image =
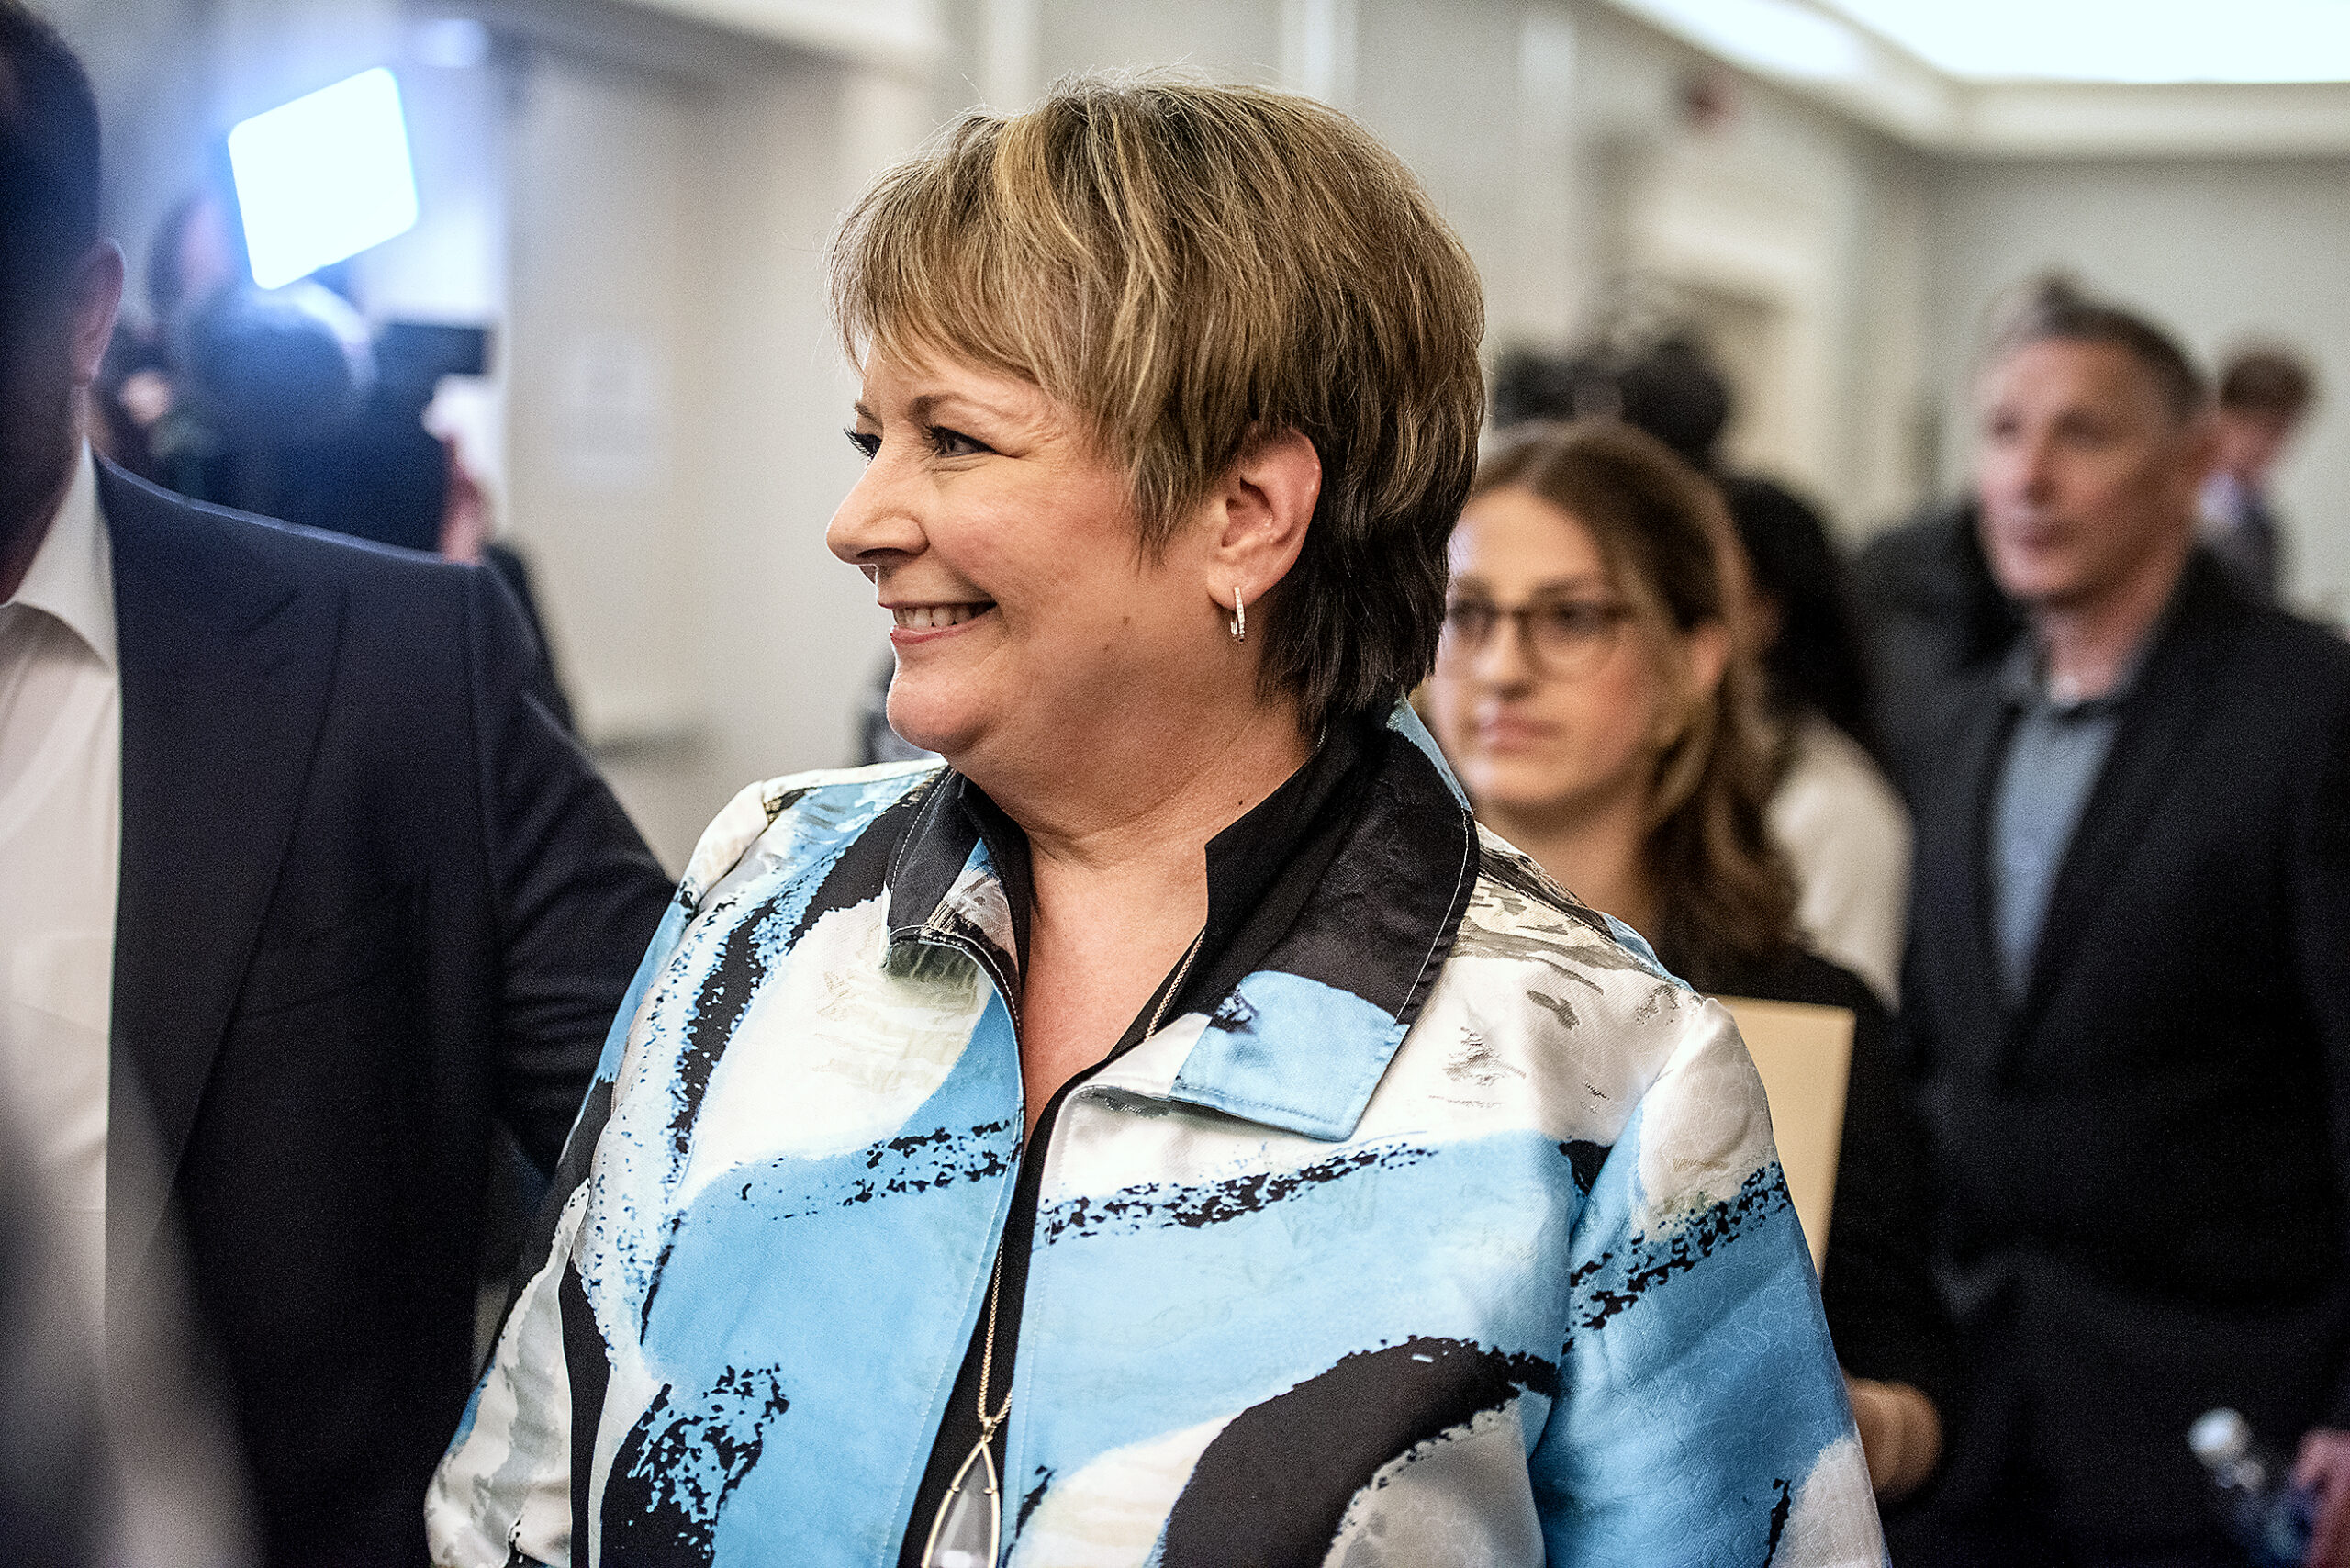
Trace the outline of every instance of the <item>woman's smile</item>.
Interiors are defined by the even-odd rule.
[[[996,607],[991,601],[899,604],[888,605],[894,621],[890,638],[894,645],[902,646],[932,641],[958,631],[992,612]]]

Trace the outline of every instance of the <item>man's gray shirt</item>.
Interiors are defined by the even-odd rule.
[[[2009,705],[2019,712],[2006,747],[1993,804],[1991,889],[2001,975],[2009,1001],[2020,1001],[2026,990],[2053,883],[2087,797],[2111,749],[2121,704],[2134,683],[2146,644],[2132,658],[2114,689],[2097,698],[2066,702],[2051,696],[2040,651],[2030,637],[2019,641],[1999,674]]]

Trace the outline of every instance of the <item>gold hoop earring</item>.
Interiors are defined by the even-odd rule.
[[[1231,636],[1235,642],[1246,641],[1246,611],[1245,599],[1239,588],[1237,584],[1235,589],[1235,612],[1227,627]]]

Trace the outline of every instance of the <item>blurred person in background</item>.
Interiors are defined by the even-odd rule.
[[[453,368],[480,373],[486,335],[478,330],[396,323],[377,333],[345,297],[313,279],[267,292],[232,282],[189,306],[172,334],[175,366],[173,409],[160,431],[165,483],[189,498],[463,562],[484,564],[496,571],[522,610],[543,664],[539,683],[558,720],[570,728],[574,714],[558,678],[525,560],[513,546],[495,539],[487,494],[449,442],[428,431],[423,419],[441,376]]]
[[[207,1347],[191,1334],[176,1238],[159,1234],[150,1265],[135,1287],[114,1294],[103,1326],[92,1311],[81,1240],[40,1164],[44,1141],[22,1123],[14,1082],[0,1077],[0,1533],[11,1568],[249,1568],[259,1562],[249,1529],[241,1471],[229,1418],[211,1379]],[[152,1182],[151,1153],[134,1112],[123,1108],[108,1130],[123,1184]]]
[[[1914,1492],[1937,1462],[1949,1354],[1923,1251],[1924,1171],[1894,1075],[1886,1011],[1862,979],[1807,948],[1796,918],[1796,882],[1765,826],[1771,762],[1754,701],[1761,673],[1730,628],[1737,610],[1722,564],[1730,545],[1711,488],[1658,442],[1609,421],[1518,428],[1486,456],[1451,542],[1452,585],[1435,674],[1426,692],[1436,732],[1484,823],[1526,851],[1579,897],[1639,931],[1667,967],[1704,992],[1847,1009],[1855,1016],[1853,1051],[1823,1291],[1830,1330],[1848,1373],[1874,1484],[1888,1499]]]
[[[1867,980],[1888,1007],[1897,994],[1906,915],[1910,836],[1907,812],[1881,769],[1868,655],[1846,566],[1816,509],[1768,477],[1729,471],[1720,446],[1735,408],[1728,380],[1695,340],[1668,331],[1651,340],[1597,346],[1561,361],[1524,354],[1505,359],[1496,376],[1496,428],[1524,419],[1608,414],[1652,436],[1718,486],[1738,536],[1739,557],[1731,562],[1732,624],[1755,654],[1772,778],[1767,826],[1791,862],[1798,885],[1797,924],[1818,951]]]
[[[1309,98],[1149,75],[1069,79],[1021,117],[969,116],[867,193],[834,250],[841,335],[863,375],[851,438],[870,461],[828,534],[896,617],[893,727],[947,759],[755,785],[705,834],[566,1159],[558,1231],[520,1298],[431,1495],[435,1560],[469,1568],[571,1562],[914,1565],[1051,1562],[1651,1564],[1873,1562],[1882,1551],[1865,1473],[1751,1066],[1731,1025],[1475,823],[1403,698],[1428,670],[1443,614],[1446,541],[1472,470],[1482,401],[1476,273],[1410,173],[1353,121]]]
[[[643,843],[548,707],[529,632],[492,575],[193,505],[94,459],[85,442],[87,401],[122,291],[122,253],[99,233],[99,126],[88,81],[69,50],[20,0],[0,0],[0,1064],[55,1201],[84,1319],[104,1322],[109,1369],[131,1366],[148,1302],[168,1299],[169,1237],[182,1235],[196,1333],[217,1350],[268,1562],[286,1568],[418,1562],[424,1553],[420,1496],[470,1379],[485,1184],[499,1125],[550,1167],[591,1075],[601,1036],[670,890]]]
[[[2263,345],[2238,350],[2224,363],[2219,377],[2216,409],[2217,460],[2201,495],[2202,540],[2248,597],[2264,603],[2278,602],[2284,579],[2285,542],[2267,494],[2269,477],[2306,420],[2316,400],[2316,376],[2304,357],[2290,349]]]
[[[2022,613],[2002,592],[1984,555],[1977,501],[1970,496],[1927,504],[1915,517],[1872,538],[1854,561],[1852,577],[1871,657],[1875,726],[1889,777],[1914,810],[1919,791],[1937,779],[1952,759],[1953,719],[1964,684],[1997,664],[2015,644],[2024,624]]]
[[[146,278],[149,315],[146,320],[119,317],[91,393],[90,439],[95,453],[137,476],[194,494],[197,479],[173,471],[182,462],[200,463],[201,454],[179,447],[185,410],[178,394],[173,333],[192,310],[243,275],[244,254],[228,200],[208,189],[183,198],[167,212],[151,240]]]
[[[1984,553],[2003,591],[2028,613],[2029,633],[1958,705],[1947,776],[1921,795],[1909,957],[1903,994],[1904,1070],[1931,1129],[1940,1208],[1933,1238],[1938,1276],[1959,1328],[1964,1391],[1941,1483],[1897,1543],[1906,1563],[2234,1564],[2183,1434],[2204,1410],[2232,1406],[2274,1442],[2300,1445],[2300,1475],[2323,1499],[2313,1568],[2350,1565],[2350,649],[2318,629],[2253,601],[2196,542],[2196,504],[2215,445],[2202,376],[2167,332],[2058,279],[2027,295],[1999,326],[1980,364],[1976,471]]]
[[[566,729],[574,722],[525,559],[512,544],[498,539],[487,493],[452,440],[428,431],[425,415],[443,375],[481,375],[488,345],[486,329],[397,322],[375,330],[338,288],[341,267],[266,292],[252,286],[233,197],[224,184],[185,197],[165,215],[150,244],[147,323],[118,322],[93,392],[92,441],[98,454],[189,498],[493,568],[517,599],[545,663],[540,684]]]

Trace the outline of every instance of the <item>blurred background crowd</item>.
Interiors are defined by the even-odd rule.
[[[2172,57],[2098,54],[2126,8],[2069,6],[2064,26],[2011,27],[2004,11],[1942,39],[1932,6],[1536,0],[1194,0],[1158,6],[1020,0],[427,4],[420,0],[57,0],[46,8],[90,63],[106,128],[106,227],[128,249],[131,277],[107,422],[134,465],[193,492],[312,521],[364,494],[367,518],[337,525],[469,555],[482,537],[519,551],[585,740],[670,868],[740,779],[850,759],[887,619],[841,594],[816,537],[858,461],[836,433],[853,385],[827,334],[818,258],[829,224],[867,178],[969,103],[1018,106],[1066,70],[1165,63],[1309,91],[1355,114],[1415,168],[1469,246],[1485,283],[1497,416],[1580,406],[1567,363],[1628,364],[1651,346],[1688,346],[1683,449],[1710,448],[1726,472],[1764,476],[1800,500],[1846,557],[1920,509],[1960,497],[1973,442],[1967,381],[1988,311],[2006,290],[2053,268],[2155,315],[2209,359],[2277,343],[2326,385],[2350,385],[2350,322],[2329,261],[2349,250],[2350,84],[2325,83],[2322,46],[2214,7],[2165,10]],[[379,65],[397,76],[414,179],[414,226],[265,300],[215,297],[245,265],[226,133],[243,120]],[[2248,491],[2277,521],[2278,591],[2322,620],[2350,615],[2350,426],[2322,409]],[[766,611],[673,633],[723,586],[758,582]],[[2266,32],[2274,59],[2237,60],[2225,39]],[[1878,655],[1899,664],[1914,652],[1897,633]]]
[[[1538,675],[1569,678],[1621,607],[1457,606],[1426,710],[1489,822],[1643,934],[1703,990],[1845,1008],[1870,1036],[1897,1028],[1922,812],[1970,756],[1964,693],[2007,677],[2028,711],[2031,618],[1983,547],[1986,346],[2024,321],[2120,309],[2177,339],[2209,387],[2210,443],[2193,503],[2200,554],[2237,598],[2336,629],[2350,610],[2350,299],[2336,281],[2350,243],[2350,22],[2338,6],[2061,4],[1953,7],[1879,0],[49,0],[39,7],[87,62],[106,128],[104,228],[126,248],[131,286],[93,398],[92,442],[119,466],[185,496],[496,568],[539,633],[537,678],[672,877],[704,823],[746,778],[914,755],[886,725],[888,617],[846,587],[822,533],[858,461],[837,433],[856,386],[827,330],[820,253],[841,207],[878,171],[972,103],[1018,107],[1064,71],[1165,63],[1311,94],[1354,113],[1414,168],[1474,256],[1486,288],[1491,455],[1478,495],[1515,487],[1607,534],[1592,485],[1634,495],[1609,559],[1647,563],[1627,594],[1679,610],[1674,571],[1721,573],[1681,622],[1725,622],[1736,701],[1726,778],[1639,807],[1645,833],[1693,799],[1716,801],[1729,827],[1690,826],[1685,886],[1610,886],[1604,854],[1512,828],[1508,778],[1477,771],[1468,698],[1446,694],[1505,631]],[[1537,451],[1554,425],[1628,424],[1714,485],[1730,527],[1693,566],[1638,531],[1684,503],[1646,447]],[[2094,322],[2053,338],[2107,344],[2162,382],[2165,355]],[[2195,1484],[2180,1433],[2164,1433],[2158,1485]],[[2042,902],[2031,913],[2009,1004],[2024,998]],[[1723,849],[1750,806],[1769,839]],[[293,124],[298,146],[270,163],[266,135]],[[1508,576],[1474,540],[1454,556]],[[307,232],[346,207],[344,240]]]

